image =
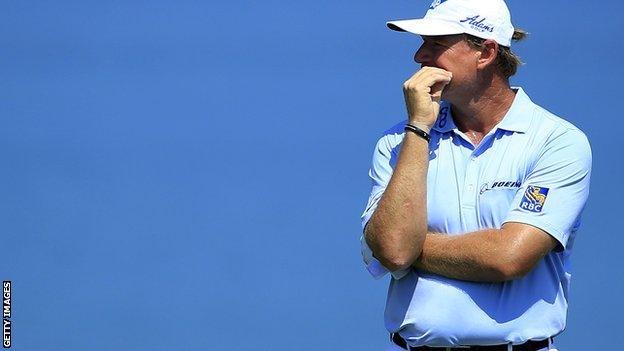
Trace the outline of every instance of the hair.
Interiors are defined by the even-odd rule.
[[[520,57],[511,51],[510,47],[499,45],[498,54],[496,60],[497,65],[501,73],[507,78],[509,78],[517,72],[518,67],[524,64],[521,60]],[[483,49],[485,39],[480,38],[469,34],[464,34],[467,42],[475,49]],[[513,30],[512,41],[516,42],[524,39],[530,34],[526,31],[518,28]]]

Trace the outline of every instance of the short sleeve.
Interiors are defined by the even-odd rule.
[[[384,136],[377,142],[372,160],[372,164],[369,173],[372,183],[372,189],[367,203],[366,208],[361,216],[362,224],[362,229],[364,229],[378,205],[379,201],[389,182],[393,172],[393,168],[391,164],[392,156],[393,151],[388,139],[388,136]]]
[[[377,143],[375,149],[369,174],[372,181],[372,189],[365,209],[361,217],[361,222],[363,231],[376,209],[381,198],[389,182],[393,172],[393,165],[396,159],[397,149],[400,140],[391,140],[391,135],[384,135]],[[381,278],[389,272],[373,255],[372,251],[367,244],[363,235],[360,239],[361,243],[361,252],[367,269],[372,276],[377,279]],[[390,273],[395,279],[399,279],[407,274],[410,270],[401,270]],[[393,146],[393,141],[397,144]]]
[[[512,202],[511,208],[504,222],[516,222],[525,223],[540,228],[558,240],[562,248],[565,248],[571,233],[575,231],[580,224],[580,216],[588,197],[592,158],[590,146],[586,136],[578,129],[568,129],[547,140],[535,163]]]

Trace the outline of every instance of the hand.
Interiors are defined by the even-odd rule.
[[[402,85],[408,113],[409,123],[429,131],[435,122],[439,113],[441,96],[443,90],[450,82],[452,77],[452,73],[442,69],[433,67],[423,67],[411,77]]]

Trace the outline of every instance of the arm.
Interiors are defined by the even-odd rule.
[[[364,231],[365,240],[377,259],[387,268],[393,271],[404,269],[410,266],[420,254],[427,229],[426,194],[429,151],[427,141],[412,133],[406,133],[404,137],[395,169],[379,204]],[[437,68],[425,67],[412,76],[403,86],[410,123],[418,126],[428,132],[437,118],[442,90],[452,77],[450,73]]]
[[[518,191],[511,204],[509,212],[500,229],[487,229],[461,235],[451,236],[431,233],[427,234],[420,258],[414,265],[418,269],[456,279],[485,282],[497,282],[519,278],[530,272],[541,259],[558,245],[565,248],[571,234],[578,228],[580,216],[588,196],[591,165],[591,151],[586,138],[579,130],[569,129],[556,131],[546,143],[533,168],[525,180],[525,187]],[[545,191],[542,205],[539,209],[525,210],[522,205],[529,187],[539,187]]]
[[[366,241],[377,259],[387,268],[392,271],[404,269],[412,264],[420,253],[425,237],[427,221],[426,212],[426,177],[428,166],[428,147],[426,141],[412,133],[406,133],[394,172],[386,190],[380,200],[379,204],[364,231]]]
[[[527,224],[510,222],[504,224],[501,229],[488,229],[455,236],[443,234],[427,233],[421,256],[413,265],[418,269],[456,279],[483,282],[500,282],[515,279],[523,276],[530,272],[543,257],[557,246],[558,241],[553,237],[542,230]]]

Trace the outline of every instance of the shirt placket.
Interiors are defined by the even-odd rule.
[[[461,202],[461,210],[463,219],[464,229],[466,231],[471,231],[478,227],[476,215],[476,195],[479,173],[479,159],[475,154],[474,150],[469,157],[466,169],[462,191]]]

